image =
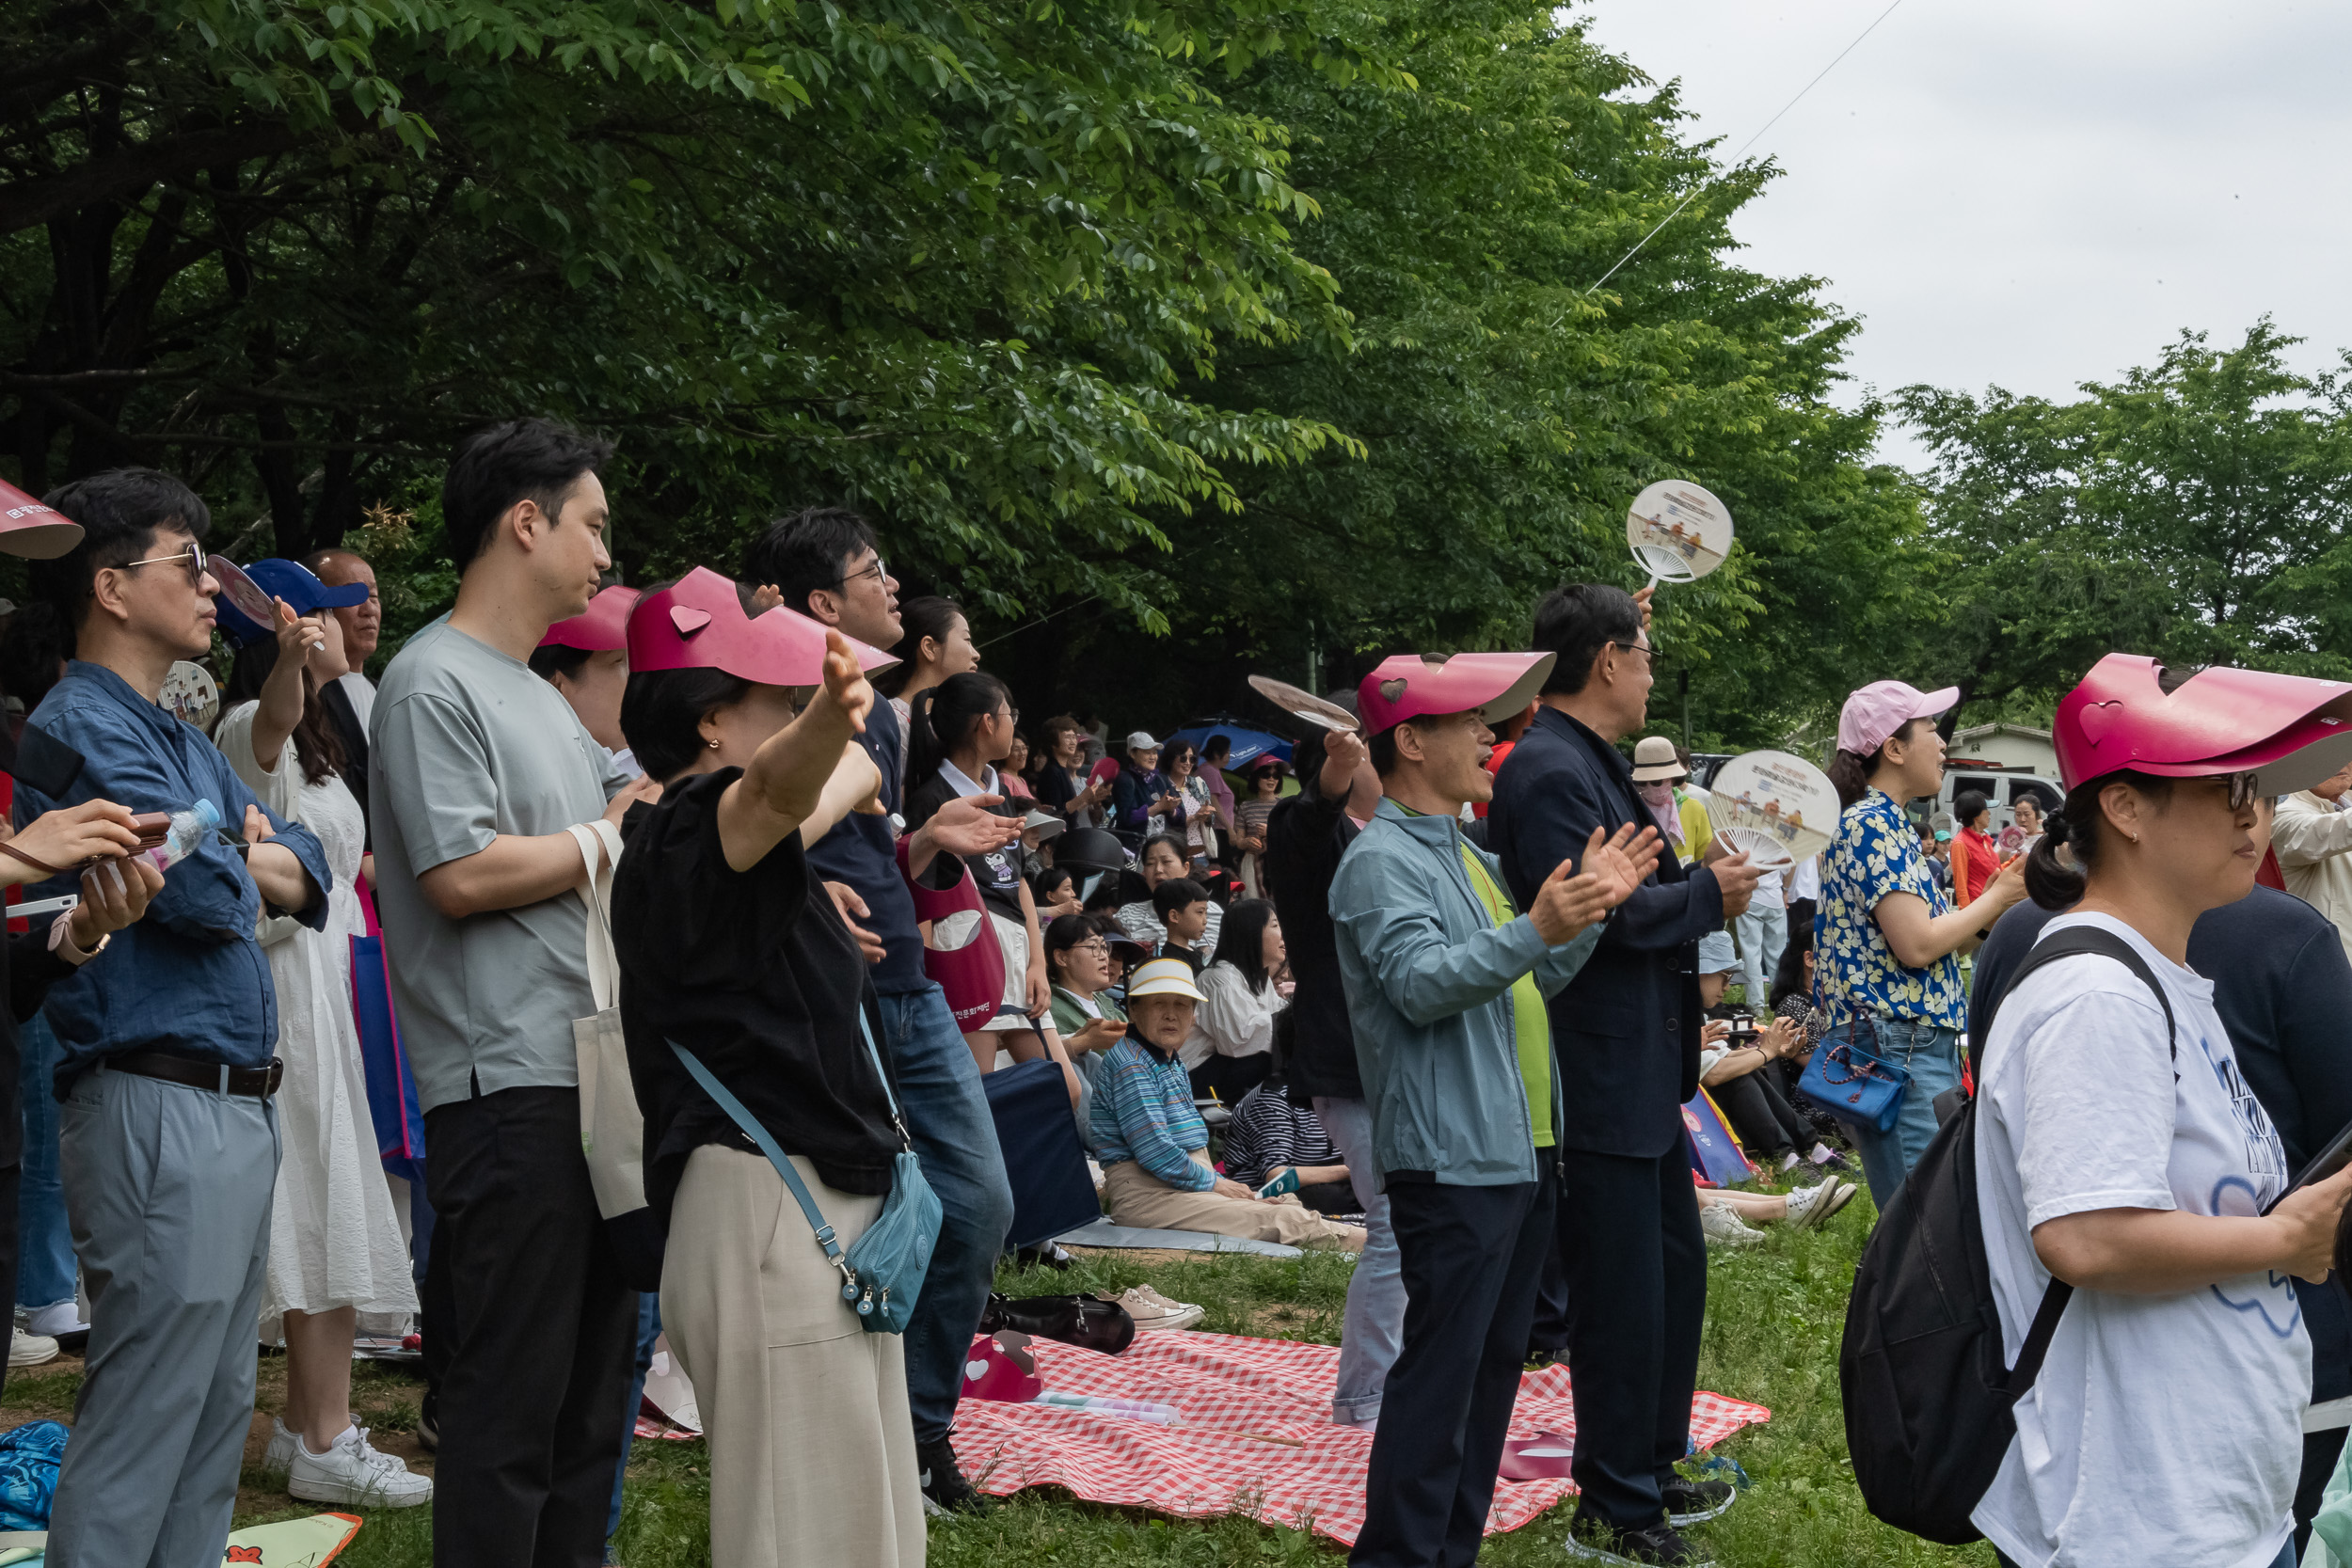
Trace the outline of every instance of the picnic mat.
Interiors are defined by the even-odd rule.
[[[1371,1435],[1328,1422],[1339,1356],[1338,1347],[1195,1332],[1143,1333],[1117,1357],[1040,1338],[1031,1343],[1040,1374],[1051,1391],[1165,1403],[1182,1412],[1181,1423],[1168,1425],[1036,1405],[971,1399],[960,1402],[953,1440],[962,1469],[979,1490],[1000,1497],[1032,1486],[1058,1485],[1088,1500],[1197,1518],[1230,1513],[1316,1532],[1352,1546],[1361,1528]],[[1574,1433],[1567,1368],[1556,1365],[1524,1376],[1511,1428],[1512,1437]],[[1488,1534],[1517,1529],[1575,1489],[1565,1478],[1499,1482],[1487,1525]],[[1702,1390],[1693,1401],[1692,1440],[1703,1449],[1772,1414],[1761,1406]]]

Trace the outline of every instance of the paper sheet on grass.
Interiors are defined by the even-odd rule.
[[[1054,1238],[1060,1244],[1089,1247],[1242,1253],[1279,1258],[1301,1257],[1301,1249],[1288,1244],[1194,1231],[1117,1226],[1106,1219],[1100,1219]]]
[[[1234,1513],[1321,1534],[1351,1545],[1360,1530],[1371,1435],[1328,1424],[1339,1354],[1337,1347],[1189,1332],[1151,1332],[1117,1358],[1042,1339],[1030,1345],[1049,1390],[1168,1403],[1183,1413],[1180,1424],[1160,1425],[1036,1405],[969,1400],[960,1404],[953,1440],[962,1468],[980,1490],[1000,1497],[1031,1486],[1060,1486],[1088,1500],[1192,1517]],[[1572,1442],[1575,1423],[1566,1368],[1556,1366],[1524,1376],[1511,1429],[1514,1438],[1551,1433]],[[1563,1476],[1499,1483],[1487,1532],[1518,1529],[1574,1490]],[[1771,1416],[1765,1407],[1702,1391],[1693,1402],[1692,1438],[1702,1449]]]

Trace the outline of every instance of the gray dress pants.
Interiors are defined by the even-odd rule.
[[[91,1305],[87,1370],[56,1495],[45,1560],[51,1568],[200,1568],[221,1562],[230,1525],[255,1394],[259,1315],[279,1148],[275,1105],[255,1097],[221,1094],[121,1072],[91,1071],[77,1082],[61,1110],[60,1156],[69,1219]]]

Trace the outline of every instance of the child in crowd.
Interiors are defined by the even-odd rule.
[[[1116,1224],[1199,1231],[1300,1245],[1361,1251],[1365,1231],[1315,1215],[1294,1197],[1260,1199],[1244,1184],[1217,1175],[1207,1158],[1207,1130],[1193,1103],[1191,1085],[1176,1054],[1191,1030],[1201,995],[1188,968],[1179,959],[1154,958],[1137,968],[1127,990],[1131,1031],[1104,1055],[1093,1096],[1093,1139],[1104,1172],[1105,1206]]]
[[[1136,869],[1142,883],[1142,895],[1118,907],[1119,919],[1129,934],[1155,952],[1166,937],[1151,897],[1162,882],[1189,876],[1188,851],[1182,836],[1162,832],[1147,839],[1138,854]],[[1195,944],[1200,952],[1215,952],[1221,932],[1223,911],[1212,901],[1207,911],[1207,926]]]
[[[1198,975],[1208,961],[1200,944],[1206,933],[1211,904],[1205,888],[1188,877],[1163,881],[1152,891],[1152,909],[1166,934],[1155,957],[1180,958]]]

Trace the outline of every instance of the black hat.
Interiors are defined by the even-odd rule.
[[[1129,863],[1126,848],[1111,833],[1099,829],[1078,829],[1066,832],[1055,843],[1055,862],[1057,866],[1078,871],[1111,872],[1125,869]]]

